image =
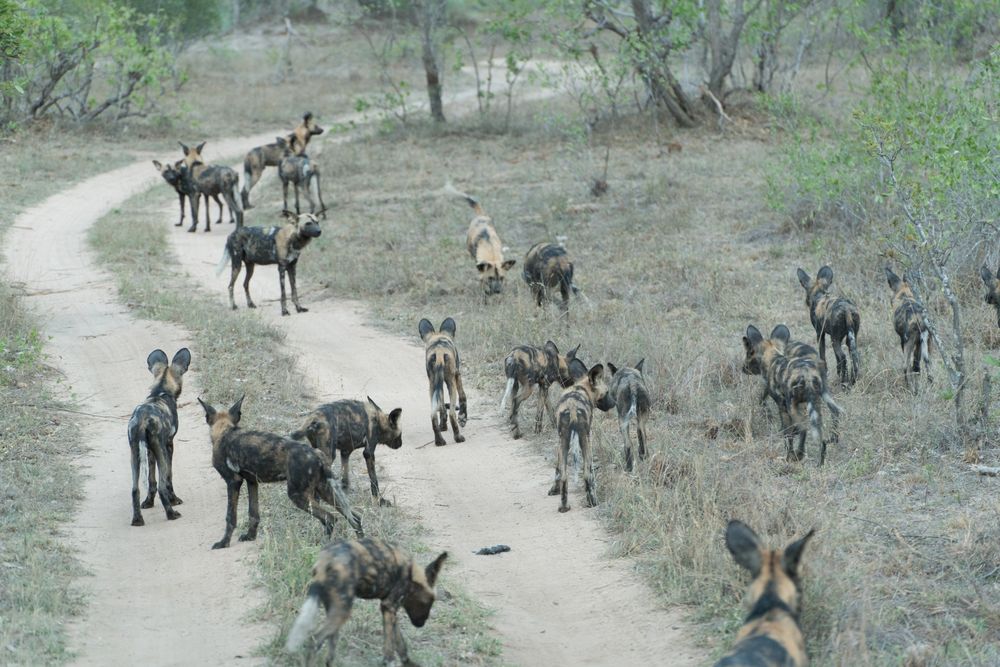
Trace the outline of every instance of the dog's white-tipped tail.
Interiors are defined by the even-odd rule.
[[[929,331],[925,329],[920,332],[920,353],[921,359],[925,366],[925,368],[929,370],[930,363],[929,344]]]
[[[625,416],[624,421],[626,429],[633,418],[634,419],[637,415],[637,394],[633,390],[631,398],[631,404],[629,409]]]
[[[140,488],[145,484],[149,477],[148,446],[144,436],[139,441],[140,472],[139,473]]]
[[[508,378],[507,380],[505,392],[502,398],[500,405],[500,409],[501,411],[505,410],[507,402],[512,394],[515,382],[515,378]]]
[[[288,635],[286,646],[287,651],[293,652],[299,649],[306,641],[314,624],[320,609],[320,603],[318,597],[314,595],[310,595],[304,602],[296,619]]]
[[[819,413],[813,401],[811,399],[808,404],[808,413],[810,425],[809,428],[811,438],[816,442],[820,442],[822,438],[821,434],[820,419]]]
[[[221,275],[226,265],[229,258],[228,247],[223,248],[222,256],[216,267],[215,273],[217,276]]]
[[[579,435],[574,428],[570,435],[570,464],[573,468],[573,476],[574,484],[578,484],[582,458]]]

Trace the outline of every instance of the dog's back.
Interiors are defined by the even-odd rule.
[[[568,286],[572,285],[573,273],[573,265],[565,248],[557,244],[543,242],[536,244],[529,249],[525,259],[522,275],[527,284],[538,284],[548,288],[554,288],[564,283]]]

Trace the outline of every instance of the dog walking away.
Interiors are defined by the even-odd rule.
[[[297,313],[308,312],[307,308],[301,306],[297,295],[296,272],[299,255],[312,239],[321,236],[320,223],[313,214],[295,215],[285,210],[286,222],[279,227],[242,227],[235,230],[228,236],[224,252],[217,268],[217,275],[223,272],[227,256],[231,264],[231,278],[228,288],[230,306],[235,311],[234,285],[244,264],[246,271],[243,284],[248,308],[256,308],[249,294],[249,285],[256,265],[277,265],[281,292],[281,314],[286,316],[290,314],[287,307],[285,287],[285,275],[287,271],[292,297]]]
[[[550,292],[558,287],[561,297],[560,307],[564,315],[568,314],[570,294],[577,291],[573,284],[574,266],[566,250],[561,244],[543,243],[533,245],[526,255],[522,271],[523,280],[528,284],[537,305],[542,307]]]
[[[342,400],[321,405],[307,416],[301,428],[289,436],[297,440],[307,439],[313,447],[327,453],[334,461],[339,450],[342,468],[341,485],[345,491],[349,490],[349,457],[355,449],[363,448],[363,455],[369,476],[372,496],[384,506],[390,506],[390,502],[381,496],[375,465],[375,447],[381,443],[392,449],[399,449],[403,444],[400,426],[401,408],[397,408],[386,414],[369,396],[366,402],[354,400]]]
[[[285,148],[276,142],[253,148],[247,154],[244,160],[244,184],[241,193],[243,209],[248,210],[253,207],[249,200],[249,192],[259,181],[266,167],[278,167],[285,156]],[[324,133],[324,129],[318,126],[311,112],[305,112],[302,121],[292,132],[282,139],[290,146],[294,154],[303,155],[311,137]]]
[[[890,288],[893,292],[894,328],[899,337],[903,358],[903,373],[907,387],[915,392],[918,388],[913,375],[921,373],[921,362],[928,381],[930,381],[930,334],[923,317],[923,308],[916,298],[907,280],[898,276],[889,268],[884,268]]]
[[[155,380],[145,401],[135,408],[128,423],[128,438],[131,451],[132,485],[132,526],[143,526],[144,522],[140,508],[153,508],[154,496],[157,490],[168,521],[180,518],[181,514],[172,508],[183,503],[174,492],[172,474],[173,439],[178,429],[177,400],[181,393],[183,376],[189,368],[192,355],[186,347],[176,352],[169,364],[165,353],[160,348],[150,353],[147,359],[147,366]],[[140,506],[139,500],[139,479],[148,480],[148,494]],[[155,475],[159,467],[159,482]]]
[[[559,441],[556,453],[557,457],[554,482],[548,495],[561,495],[560,513],[572,509],[568,503],[568,462],[571,454],[579,450],[579,457],[582,461],[584,482],[588,507],[597,506],[590,434],[594,407],[607,412],[614,405],[609,395],[603,365],[598,363],[577,379],[573,385],[563,391],[556,408],[556,415]],[[580,360],[574,360],[575,365]]]
[[[828,266],[822,266],[814,281],[803,269],[797,269],[797,276],[806,293],[806,302],[819,344],[819,355],[825,367],[826,363],[826,335],[830,336],[837,362],[838,375],[843,386],[851,386],[855,383],[860,372],[860,357],[857,346],[857,337],[860,327],[860,317],[857,307],[846,298],[832,296],[829,291],[833,281],[833,270]],[[851,357],[851,372],[848,376],[847,359],[841,345],[845,340]]]
[[[784,355],[790,359],[804,359],[811,360],[819,369],[824,385],[828,387],[826,368],[815,347],[799,341],[792,341],[790,332],[786,326],[780,325],[772,330],[770,340],[780,346]],[[761,365],[761,360],[748,350],[742,370],[744,374],[762,376],[762,390],[758,401],[762,404],[770,397],[781,408],[781,397],[770,393],[769,386]],[[783,337],[787,331],[787,338]]]
[[[240,541],[255,540],[260,520],[258,501],[258,484],[286,481],[288,496],[295,506],[313,515],[322,523],[328,536],[332,533],[335,518],[319,504],[320,499],[332,506],[344,517],[359,536],[363,536],[361,516],[351,508],[348,500],[321,453],[307,444],[266,432],[243,429],[239,426],[243,397],[227,410],[220,411],[198,399],[204,410],[212,444],[212,464],[226,483],[228,500],[225,535],[211,549],[228,548],[237,522],[237,506],[243,482],[248,483],[249,521],[246,533],[240,536]]]
[[[541,432],[544,412],[547,411],[551,420],[555,424],[554,412],[549,401],[549,389],[552,384],[558,384],[563,387],[571,386],[574,380],[569,370],[569,364],[576,356],[579,345],[564,355],[560,354],[556,345],[550,339],[542,349],[528,345],[516,346],[505,359],[504,366],[506,381],[505,392],[499,408],[504,411],[508,399],[513,399],[510,423],[513,429],[513,436],[516,440],[521,437],[517,415],[520,405],[530,397],[535,387],[538,386],[539,394],[535,426],[535,433]]]
[[[627,367],[617,368],[608,362],[608,368],[612,376],[608,389],[610,399],[616,406],[620,430],[624,441],[624,451],[626,471],[631,472],[633,468],[633,458],[629,427],[635,421],[638,444],[638,455],[640,460],[645,460],[647,439],[646,426],[650,408],[650,397],[642,375],[644,359],[631,368]]]
[[[484,295],[484,304],[489,296],[501,294],[507,271],[515,264],[516,260],[504,260],[502,244],[491,219],[485,212],[478,201],[448,184],[445,188],[446,193],[462,198],[470,205],[475,215],[467,229],[467,250],[476,263],[481,288]]]
[[[220,195],[224,198],[230,212],[230,224],[234,223],[239,227],[243,227],[243,210],[237,197],[239,181],[237,173],[229,167],[217,165],[205,165],[201,154],[206,142],[199,144],[193,149],[179,142],[184,154],[184,164],[188,169],[195,186],[199,192],[205,196],[206,204],[206,219],[205,232],[210,231],[208,196],[212,197],[220,207],[220,217],[216,224],[221,224],[222,217]],[[196,216],[187,232],[195,232],[197,227]],[[192,216],[196,215],[193,209]]]
[[[279,165],[279,177],[282,183],[283,193],[284,209],[289,210],[287,197],[289,184],[294,184],[295,202],[295,214],[301,213],[299,193],[300,187],[304,189],[310,208],[309,212],[321,215],[325,218],[326,206],[322,199],[319,169],[308,156],[294,154],[290,144],[279,136],[275,141],[284,150],[284,156]],[[320,208],[317,212],[312,194],[312,185],[314,181]]]
[[[444,551],[426,567],[421,567],[408,555],[395,546],[374,538],[333,541],[322,549],[313,568],[306,599],[288,635],[286,648],[290,653],[298,650],[309,638],[321,605],[327,614],[315,637],[314,652],[321,650],[324,642],[328,645],[326,666],[335,665],[335,651],[340,629],[349,618],[355,599],[379,599],[383,621],[383,665],[397,664],[397,655],[403,666],[416,665],[409,657],[406,644],[401,633],[397,616],[401,606],[415,627],[420,628],[426,623],[436,598],[435,585],[442,566],[448,554]]]
[[[447,443],[441,433],[447,431],[446,412],[451,424],[455,442],[460,443],[465,441],[459,430],[460,424],[463,428],[467,421],[467,401],[462,382],[460,370],[460,359],[454,343],[457,323],[449,316],[441,324],[439,330],[435,331],[433,326],[429,320],[423,318],[418,324],[418,331],[425,345],[425,359],[431,402],[431,419],[436,446],[442,446]],[[443,399],[444,386],[448,388],[450,402],[445,403]],[[456,398],[459,406],[456,415]]]
[[[814,530],[782,549],[766,550],[752,529],[740,521],[732,520],[727,526],[725,542],[736,563],[750,572],[753,578],[749,591],[751,610],[737,634],[735,645],[725,656],[716,663],[714,667],[804,667],[808,664],[803,633],[799,621],[802,593],[798,572],[801,555]]]

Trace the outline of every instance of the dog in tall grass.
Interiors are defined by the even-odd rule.
[[[537,306],[542,307],[549,294],[557,288],[561,296],[560,307],[564,315],[568,314],[570,294],[578,292],[573,283],[574,266],[564,245],[544,242],[533,245],[526,254],[522,271],[522,277],[529,287]]]
[[[285,481],[289,498],[295,506],[311,514],[321,522],[328,536],[332,533],[335,518],[319,504],[320,499],[332,506],[344,517],[359,536],[363,536],[361,515],[351,509],[347,497],[329,468],[328,459],[308,444],[266,432],[240,428],[242,397],[227,410],[219,410],[198,399],[204,410],[212,445],[212,464],[227,485],[227,504],[226,527],[223,538],[213,545],[212,550],[228,547],[237,522],[237,506],[243,482],[247,482],[249,520],[247,531],[239,537],[240,542],[255,540],[260,520],[258,501],[258,484]]]
[[[1000,269],[997,274],[993,274],[985,264],[980,268],[980,274],[987,291],[984,299],[986,303],[993,306],[997,312],[997,322],[999,328],[1000,326]]]
[[[813,529],[783,549],[767,550],[752,529],[741,521],[731,520],[726,529],[725,542],[736,563],[750,572],[753,578],[749,590],[750,612],[737,634],[734,646],[725,656],[715,663],[715,667],[804,667],[808,664],[803,633],[799,621],[801,606],[802,590],[798,574],[801,557],[805,546],[814,534]]]
[[[514,438],[518,440],[521,436],[517,415],[520,405],[530,397],[536,386],[539,394],[535,426],[535,433],[541,432],[545,410],[555,425],[555,416],[549,400],[549,388],[555,383],[565,388],[573,384],[574,379],[570,373],[569,366],[579,350],[579,344],[563,356],[553,341],[548,340],[542,348],[526,345],[516,347],[505,357],[504,370],[506,378],[506,387],[500,406],[501,412],[505,409],[507,401],[512,399],[512,410],[510,418]]]
[[[833,435],[832,442],[837,443],[839,436],[839,419],[842,409],[833,401],[817,360],[808,355],[800,356],[789,356],[786,352],[790,339],[790,331],[783,325],[778,325],[772,332],[770,338],[765,339],[755,326],[749,325],[743,338],[745,354],[744,372],[748,374],[761,373],[765,378],[767,394],[771,396],[777,405],[786,441],[786,461],[801,461],[804,457],[807,436],[820,445],[819,466],[825,462],[827,443],[823,433],[821,405],[825,404],[831,412],[833,424]],[[795,438],[798,444],[793,447]]]
[[[444,551],[426,567],[422,567],[400,548],[378,539],[365,538],[358,540],[343,540],[330,543],[322,549],[313,568],[306,599],[288,635],[286,650],[294,653],[308,640],[322,605],[326,614],[312,648],[312,652],[319,652],[325,642],[328,646],[326,665],[335,665],[335,651],[340,629],[350,616],[355,599],[379,599],[383,624],[383,665],[397,664],[397,655],[404,667],[417,665],[409,657],[407,647],[399,627],[398,611],[401,606],[415,627],[424,627],[436,598],[435,586],[439,573],[448,554]]]
[[[582,461],[584,483],[587,507],[597,506],[594,475],[593,453],[590,441],[592,419],[595,408],[608,412],[615,405],[609,393],[603,364],[597,364],[588,369],[576,358],[570,366],[576,382],[563,391],[556,407],[556,417],[558,433],[558,442],[554,483],[548,494],[561,496],[559,512],[568,512],[571,508],[568,502],[568,466],[571,455],[575,456],[578,462]]]
[[[388,413],[384,412],[369,396],[366,402],[355,400],[342,400],[321,405],[308,415],[300,429],[292,433],[290,437],[298,440],[307,439],[313,447],[329,454],[332,461],[340,451],[342,469],[341,486],[345,491],[349,490],[349,457],[355,449],[363,448],[363,454],[369,477],[372,496],[384,506],[392,504],[381,496],[375,465],[375,449],[378,444],[385,444],[392,449],[398,449],[403,445],[400,424],[402,408],[397,408]]]
[[[629,426],[634,421],[636,425],[636,432],[638,443],[638,458],[643,461],[647,455],[646,446],[647,440],[646,423],[650,409],[650,396],[642,375],[644,358],[633,367],[618,368],[609,361],[608,368],[612,376],[608,388],[609,397],[616,407],[619,425],[624,442],[624,452],[626,471],[631,472],[634,468]]]
[[[418,324],[418,332],[425,345],[425,363],[431,401],[431,419],[436,447],[447,444],[441,432],[447,432],[446,414],[450,421],[455,443],[465,442],[465,438],[460,432],[460,426],[464,427],[467,421],[467,401],[462,382],[459,354],[455,345],[456,324],[453,318],[449,317],[444,320],[436,332],[430,320],[422,319]],[[443,396],[445,386],[447,386],[450,400],[446,403]],[[459,409],[456,415],[456,402]]]
[[[826,362],[826,336],[830,336],[837,362],[837,371],[842,385],[851,386],[855,383],[860,372],[860,356],[857,345],[857,337],[860,327],[860,316],[857,307],[846,298],[833,296],[829,293],[834,277],[832,269],[828,266],[822,266],[814,280],[801,268],[797,269],[797,276],[806,293],[806,302],[819,345],[819,354],[824,366]],[[842,345],[845,341],[851,358],[851,370],[848,374],[847,361]]]
[[[323,133],[324,129],[317,124],[312,112],[306,112],[303,116],[302,122],[289,134],[281,138],[285,145],[277,142],[253,148],[247,154],[244,160],[244,182],[241,194],[243,209],[248,210],[253,207],[249,200],[249,192],[259,181],[266,167],[278,167],[286,156],[286,146],[290,148],[295,155],[304,155],[310,139]]]
[[[166,354],[158,348],[148,355],[147,366],[155,380],[145,401],[135,408],[128,423],[127,431],[131,453],[132,487],[131,495],[133,515],[131,526],[143,526],[144,522],[140,508],[151,509],[154,504],[154,493],[158,494],[168,520],[178,519],[182,515],[172,507],[183,502],[174,492],[172,474],[173,439],[178,429],[177,400],[182,390],[182,379],[189,367],[192,356],[187,348],[180,348],[169,363]],[[139,480],[147,480],[147,495],[140,505],[139,496]],[[159,467],[159,481],[155,473]]]
[[[445,185],[445,192],[464,199],[472,209],[475,216],[470,223],[467,232],[467,250],[476,263],[480,285],[484,295],[484,304],[491,295],[502,294],[506,273],[516,264],[516,260],[503,258],[503,248],[491,217],[487,215],[478,201],[470,196],[457,190],[450,183]]]
[[[195,188],[201,194],[205,196],[206,208],[205,232],[211,231],[208,198],[212,197],[219,206],[220,212],[217,224],[222,224],[222,204],[219,198],[220,194],[225,200],[230,212],[230,224],[235,223],[239,229],[243,226],[243,210],[238,196],[239,177],[233,169],[220,165],[205,165],[201,154],[206,142],[200,143],[193,149],[179,142],[184,154],[184,165],[188,170]],[[195,232],[197,228],[196,210],[192,209],[193,221],[187,232]]]
[[[281,296],[281,313],[284,317],[290,314],[286,303],[285,276],[287,272],[293,303],[298,313],[309,311],[299,303],[296,279],[297,263],[303,249],[315,238],[321,235],[320,223],[313,214],[297,215],[285,210],[285,222],[280,226],[267,228],[259,227],[242,227],[235,230],[228,236],[223,254],[217,267],[217,276],[224,270],[227,256],[231,264],[231,278],[228,288],[230,306],[235,311],[234,286],[243,265],[246,269],[243,285],[248,308],[255,308],[249,292],[249,287],[256,265],[266,265],[277,264]]]
[[[923,316],[923,308],[916,298],[907,280],[898,276],[888,267],[884,268],[889,286],[893,292],[894,328],[899,337],[903,358],[903,369],[904,379],[908,388],[916,392],[917,386],[913,375],[923,372],[929,382],[931,380],[930,369],[930,334]]]

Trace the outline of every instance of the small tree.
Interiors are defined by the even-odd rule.
[[[441,123],[445,122],[442,99],[443,86],[439,55],[439,37],[441,29],[445,23],[447,9],[445,0],[421,0],[421,5],[417,13],[418,22],[421,30],[422,54],[422,61],[425,73],[431,117],[437,122]]]

